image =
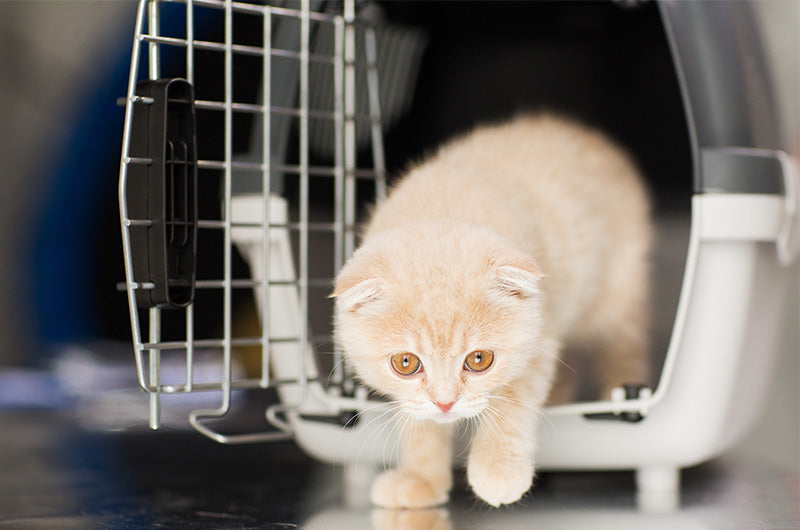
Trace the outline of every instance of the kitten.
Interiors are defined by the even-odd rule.
[[[646,381],[647,259],[650,237],[649,208],[645,190],[630,159],[601,134],[560,118],[542,115],[521,117],[507,123],[479,128],[444,145],[434,156],[411,170],[376,208],[363,236],[363,243],[341,271],[336,282],[335,336],[359,377],[366,384],[398,402],[400,411],[411,419],[401,432],[399,468],[381,474],[372,486],[371,499],[378,506],[416,508],[446,503],[452,483],[452,423],[469,418],[475,426],[467,466],[468,482],[479,498],[494,506],[516,502],[532,486],[538,417],[556,377],[561,344],[589,345],[601,390],[607,392],[622,383]]]

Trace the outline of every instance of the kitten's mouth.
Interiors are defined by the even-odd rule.
[[[483,409],[482,404],[470,401],[464,402],[459,401],[457,402],[444,404],[444,406],[435,402],[409,403],[404,407],[406,413],[413,418],[424,421],[432,421],[439,424],[447,424],[454,423],[474,417],[479,416]]]
[[[423,407],[419,408],[412,408],[405,411],[412,417],[424,421],[432,421],[436,423],[443,424],[454,423],[465,418],[463,414],[457,412],[449,411],[432,410]]]
[[[422,420],[429,420],[439,424],[449,424],[454,423],[480,415],[480,410],[474,410],[470,407],[459,407],[458,410],[448,410],[444,411],[437,408],[435,411],[429,410],[419,410],[412,414]]]
[[[455,414],[451,412],[440,412],[432,419],[437,423],[444,424],[453,423],[465,418],[459,414]]]

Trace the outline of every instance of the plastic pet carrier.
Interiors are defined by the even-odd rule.
[[[215,0],[169,2],[142,0],[138,9],[128,90],[119,187],[121,225],[134,350],[139,383],[150,399],[150,427],[159,428],[163,396],[207,391],[219,395],[219,407],[192,411],[189,421],[197,431],[221,443],[257,442],[292,437],[307,453],[326,461],[377,465],[395,458],[391,410],[357,383],[330,338],[331,280],[355,247],[364,204],[381,198],[386,191],[382,127],[407,107],[420,41],[380,25],[369,3],[305,1],[272,4]],[[761,81],[767,77],[759,31],[746,2],[660,2],[659,7],[683,99],[692,153],[694,190],[691,205],[691,228],[680,297],[663,366],[655,387],[619,392],[612,400],[583,402],[548,408],[537,456],[539,469],[635,469],[640,493],[678,490],[678,470],[716,456],[741,437],[761,411],[776,351],[783,295],[796,281],[787,266],[796,256],[798,177],[796,162],[780,150],[778,113]],[[276,392],[264,408],[264,425],[250,425],[255,432],[227,432],[218,420],[228,415],[237,392],[262,389]],[[161,373],[166,359],[186,367],[176,374]],[[214,360],[199,377],[198,358]],[[248,314],[258,316],[248,327],[240,324]]]

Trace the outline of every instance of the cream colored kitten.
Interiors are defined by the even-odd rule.
[[[412,419],[401,432],[401,454],[397,469],[383,473],[372,486],[372,502],[383,507],[423,507],[446,503],[451,487],[451,430],[454,422],[472,417],[475,427],[467,465],[468,481],[478,496],[493,506],[517,502],[532,484],[538,418],[554,383],[561,344],[590,345],[599,383],[605,392],[622,383],[646,381],[647,261],[650,232],[646,194],[631,161],[601,134],[546,114],[480,128],[443,146],[432,158],[412,169],[376,209],[359,248],[340,273],[333,295],[336,299],[335,336],[358,375],[369,386],[399,402],[399,411]]]

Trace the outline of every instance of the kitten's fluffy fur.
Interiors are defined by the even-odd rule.
[[[401,412],[413,418],[401,433],[401,454],[397,470],[385,472],[373,483],[372,502],[384,507],[423,507],[446,502],[451,486],[451,422],[474,417],[476,426],[468,459],[468,481],[476,494],[493,506],[516,502],[529,488],[533,478],[538,410],[545,404],[555,379],[562,344],[590,345],[598,381],[605,392],[621,383],[645,381],[647,262],[650,231],[647,197],[634,166],[622,152],[599,133],[555,117],[543,115],[480,128],[443,146],[432,158],[412,169],[377,207],[366,230],[362,245],[342,270],[332,297],[336,297],[335,335],[362,381],[398,402]],[[423,367],[412,376],[399,376],[390,365],[390,355],[409,351],[419,357]],[[465,369],[465,356],[477,350],[493,352],[495,358],[488,370],[478,373]],[[556,388],[562,400],[569,393]]]

